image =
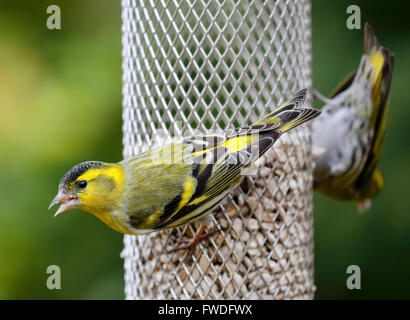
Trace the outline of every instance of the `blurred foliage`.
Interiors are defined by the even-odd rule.
[[[101,2],[95,0],[45,1],[19,0],[0,3],[0,84],[0,175],[3,179],[0,188],[0,298],[7,299],[47,298],[58,299],[119,299],[123,298],[123,266],[119,255],[122,248],[122,235],[111,230],[90,215],[76,210],[53,219],[47,207],[56,192],[59,179],[64,172],[78,162],[86,160],[119,161],[121,157],[121,15],[119,2],[114,0]],[[392,50],[396,55],[391,97],[391,106],[381,165],[387,187],[374,202],[372,210],[366,214],[359,215],[354,204],[337,202],[315,194],[315,249],[317,298],[410,298],[408,273],[410,269],[410,217],[408,213],[410,197],[406,196],[410,179],[410,147],[406,140],[409,130],[406,113],[409,103],[408,86],[410,63],[409,23],[407,17],[410,4],[398,1],[355,1],[362,9],[362,22],[370,21],[381,43]],[[326,94],[349,72],[357,66],[361,54],[363,30],[350,31],[345,27],[347,1],[313,0],[313,66],[315,87]],[[346,267],[351,264],[358,264],[362,270],[362,290],[350,291],[346,289]],[[47,30],[46,25],[46,7],[52,4],[60,5],[62,15],[62,30]],[[45,283],[47,278],[46,267],[52,264],[60,265],[62,272],[62,290],[47,290]]]
[[[57,190],[58,182],[65,171],[80,161],[95,159],[106,161],[121,161],[121,53],[120,6],[117,1],[107,1],[102,5],[96,5],[95,1],[72,1],[19,1],[0,4],[0,42],[3,48],[0,52],[0,173],[2,180],[0,187],[0,298],[123,298],[123,278],[122,261],[119,256],[122,246],[122,235],[110,230],[90,215],[75,211],[54,219],[47,209],[48,204]],[[46,286],[46,267],[52,264],[60,265],[62,272],[62,290],[49,291]],[[51,4],[59,4],[62,14],[62,30],[48,30],[46,26],[46,7]]]

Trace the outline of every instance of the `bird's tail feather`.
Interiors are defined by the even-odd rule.
[[[305,105],[306,96],[307,94],[307,89],[303,89],[296,94],[293,99],[289,100],[269,114],[252,125],[259,125],[269,123],[279,123],[277,128],[285,132],[295,127],[316,117],[320,114],[320,111],[309,106]]]
[[[354,83],[369,83],[365,86],[371,89],[376,96],[381,93],[381,99],[385,100],[390,87],[394,59],[394,55],[387,49],[380,45],[376,37],[370,24],[366,22],[365,26],[363,52],[361,63],[358,69],[348,75],[348,77],[343,80],[332,93],[330,97],[334,98],[342,92],[349,88]],[[380,92],[381,81],[384,85],[384,89]]]
[[[363,52],[363,60],[357,71],[356,79],[364,78],[371,83],[371,87],[376,89],[380,86],[380,82],[390,82],[392,70],[389,66],[393,65],[394,55],[387,49],[380,45],[369,23],[365,23],[365,28]]]

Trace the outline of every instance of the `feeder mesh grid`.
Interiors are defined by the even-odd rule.
[[[122,0],[123,88],[123,130],[124,158],[129,158],[164,140],[164,136],[177,136],[247,125],[260,118],[294,95],[299,89],[311,87],[311,35],[310,0],[285,1],[241,0]],[[174,229],[138,236],[125,235],[124,239],[125,293],[127,299],[312,299],[314,294],[313,265],[312,168],[309,126],[305,125],[283,135],[246,175],[242,182],[210,216],[211,226],[220,230],[209,239],[200,243],[192,254],[188,250],[168,254],[167,250],[178,245],[176,240],[192,237],[199,228],[197,223]]]

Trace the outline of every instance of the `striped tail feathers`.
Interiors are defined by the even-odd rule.
[[[256,125],[268,123],[278,123],[280,120],[280,116],[287,111],[291,111],[298,107],[299,106],[303,105],[306,99],[307,89],[303,89],[296,93],[296,95],[290,100],[286,102],[269,114],[263,118],[254,123],[253,125]]]
[[[277,129],[281,130],[283,133],[295,127],[316,117],[320,114],[320,111],[309,106],[305,105],[306,97],[307,93],[307,89],[303,89],[297,93],[292,99],[286,102],[269,114],[263,118],[252,125],[252,126],[270,123],[278,123]]]
[[[320,111],[316,109],[309,107],[303,107],[305,108],[299,110],[295,110],[294,114],[285,121],[282,121],[283,124],[278,128],[284,132],[285,132],[290,130],[297,126],[298,126],[320,115]]]

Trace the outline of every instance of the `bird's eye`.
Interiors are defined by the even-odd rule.
[[[80,189],[84,189],[87,185],[87,181],[85,180],[81,180],[80,182],[79,180],[78,186]]]

